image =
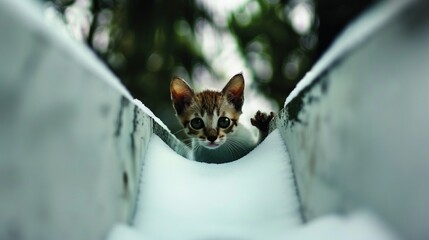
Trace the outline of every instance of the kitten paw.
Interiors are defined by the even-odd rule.
[[[259,129],[262,132],[268,132],[269,128],[269,124],[270,122],[274,117],[274,113],[272,112],[271,111],[269,115],[258,110],[254,117],[250,119],[252,125]]]

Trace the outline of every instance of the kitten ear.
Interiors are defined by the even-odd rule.
[[[179,115],[191,104],[194,93],[191,87],[182,79],[178,77],[173,77],[173,78],[170,84],[171,99],[172,101],[177,114]]]
[[[223,89],[221,93],[222,93],[222,95],[226,96],[228,101],[233,104],[237,111],[241,112],[242,107],[244,100],[244,94],[243,96],[245,86],[244,79],[244,78],[241,72],[232,77]]]

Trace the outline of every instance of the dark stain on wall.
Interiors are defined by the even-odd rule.
[[[111,108],[109,104],[107,103],[103,103],[100,107],[99,109],[101,114],[103,117],[107,117],[109,115]]]
[[[136,147],[135,138],[134,136],[137,130],[137,127],[139,123],[138,118],[138,107],[136,106],[134,106],[133,115],[133,126],[132,131],[130,134],[130,140],[131,150],[132,158],[135,159],[135,155]]]
[[[120,107],[117,118],[115,131],[114,135],[115,137],[119,137],[121,133],[122,123],[122,117],[124,109],[129,105],[129,102],[127,98],[123,96],[121,96],[120,103]]]
[[[317,77],[307,86],[299,92],[297,96],[290,101],[285,108],[285,110],[287,113],[287,121],[293,126],[296,122],[305,125],[307,124],[303,120],[299,118],[299,114],[305,111],[305,106],[307,106],[318,102],[321,100],[321,96],[316,96],[310,92],[316,87],[320,86],[321,91],[322,95],[327,95],[329,88],[329,80],[328,76],[329,72],[329,68],[323,72]],[[332,67],[333,68],[341,62],[341,59],[333,62]]]

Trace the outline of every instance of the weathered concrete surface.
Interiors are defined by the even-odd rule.
[[[27,1],[1,0],[0,5],[0,185],[0,239],[6,240],[29,239],[51,240],[66,239],[103,239],[111,227],[118,222],[131,221],[135,210],[140,170],[148,142],[154,128],[160,133],[168,134],[153,121],[150,117],[131,102],[132,98],[119,82],[97,59],[88,49],[61,34],[43,21],[40,9],[33,2]],[[176,139],[170,137],[170,146],[180,146]]]
[[[24,1],[0,0],[0,96],[0,239],[101,239],[116,222],[133,220],[138,193],[139,173],[144,164],[146,147],[151,135],[156,134],[180,154],[186,155],[186,148],[152,118],[132,102],[132,98],[119,82],[87,49],[59,34],[44,23],[36,6]],[[428,2],[421,1],[404,8],[357,44],[338,55],[318,73],[310,84],[297,92],[277,118],[275,124],[280,130],[289,150],[293,165],[304,218],[309,220],[331,212],[346,212],[361,208],[368,208],[384,220],[405,239],[427,239],[429,235],[427,225],[429,213],[429,189],[426,185],[429,168],[429,111],[428,104],[429,74],[429,27]]]
[[[428,185],[429,167],[429,31],[429,5],[427,1],[410,1],[395,14],[385,21],[370,34],[333,58],[314,76],[306,76],[312,80],[289,99],[285,109],[281,111],[276,121],[276,125],[281,131],[289,151],[294,169],[298,192],[300,196],[304,219],[310,220],[331,212],[347,212],[361,208],[367,208],[376,213],[404,239],[429,239],[429,189]],[[349,29],[329,51],[321,61],[326,61],[350,35],[355,36],[357,29]],[[363,17],[377,16],[387,7],[395,1],[388,1]],[[369,26],[361,24],[360,28]]]

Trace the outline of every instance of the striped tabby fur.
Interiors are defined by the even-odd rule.
[[[231,79],[221,91],[217,91],[207,90],[197,93],[181,78],[175,77],[172,79],[170,87],[172,102],[178,118],[182,124],[186,133],[192,140],[192,150],[194,160],[203,162],[216,163],[223,163],[235,160],[243,156],[252,150],[256,146],[258,142],[255,136],[238,121],[241,114],[244,101],[243,95],[245,86],[244,79],[242,74],[238,74],[231,78]],[[252,119],[252,125],[256,121],[258,120]]]

